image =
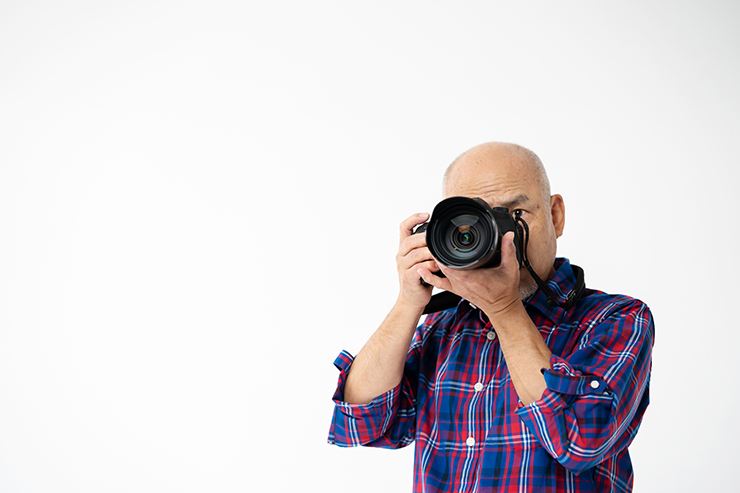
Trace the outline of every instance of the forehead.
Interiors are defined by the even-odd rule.
[[[539,176],[531,164],[517,160],[472,160],[458,163],[452,171],[446,184],[445,195],[449,197],[453,196],[480,197],[493,206],[509,206],[526,201],[536,201],[544,199]]]

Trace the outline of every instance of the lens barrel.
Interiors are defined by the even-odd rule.
[[[426,237],[427,245],[436,260],[446,266],[457,269],[467,270],[485,267],[494,267],[500,264],[501,238],[509,231],[516,231],[516,226],[507,208],[492,208],[481,198],[451,197],[440,202],[434,209],[430,220],[426,228]],[[520,243],[516,240],[518,257],[520,258]]]

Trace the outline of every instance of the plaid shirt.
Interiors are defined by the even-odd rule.
[[[548,306],[545,296],[539,289],[524,305],[553,354],[550,368],[543,369],[547,388],[539,400],[527,406],[521,405],[511,379],[494,329],[479,310],[463,300],[456,308],[429,315],[416,332],[409,351],[401,384],[366,405],[355,405],[342,402],[344,383],[354,357],[343,351],[334,362],[340,372],[333,417],[328,442],[341,446],[403,447],[416,439],[414,492],[517,492],[526,491],[559,492],[631,492],[634,474],[627,448],[635,436],[649,400],[649,382],[654,329],[652,316],[645,303],[631,298],[587,289],[577,305],[568,311]],[[563,298],[576,281],[567,258],[556,260],[556,273],[548,284]]]

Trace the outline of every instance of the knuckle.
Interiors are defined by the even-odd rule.
[[[412,264],[415,265],[425,261],[428,260],[424,254],[424,251],[420,249],[416,249],[409,253],[408,257]]]

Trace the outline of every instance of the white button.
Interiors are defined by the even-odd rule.
[[[599,382],[595,380],[593,380],[590,384],[590,385],[593,389],[597,389],[599,386]]]
[[[477,306],[472,303],[469,303],[470,307],[474,310],[477,309]]]
[[[475,440],[473,437],[469,437],[466,441],[466,444],[471,447],[475,445]]]
[[[479,392],[483,390],[484,386],[482,383],[479,382],[474,385],[474,390],[477,392]]]
[[[486,336],[489,341],[493,341],[496,337],[496,334],[494,330],[490,330],[486,335]]]

